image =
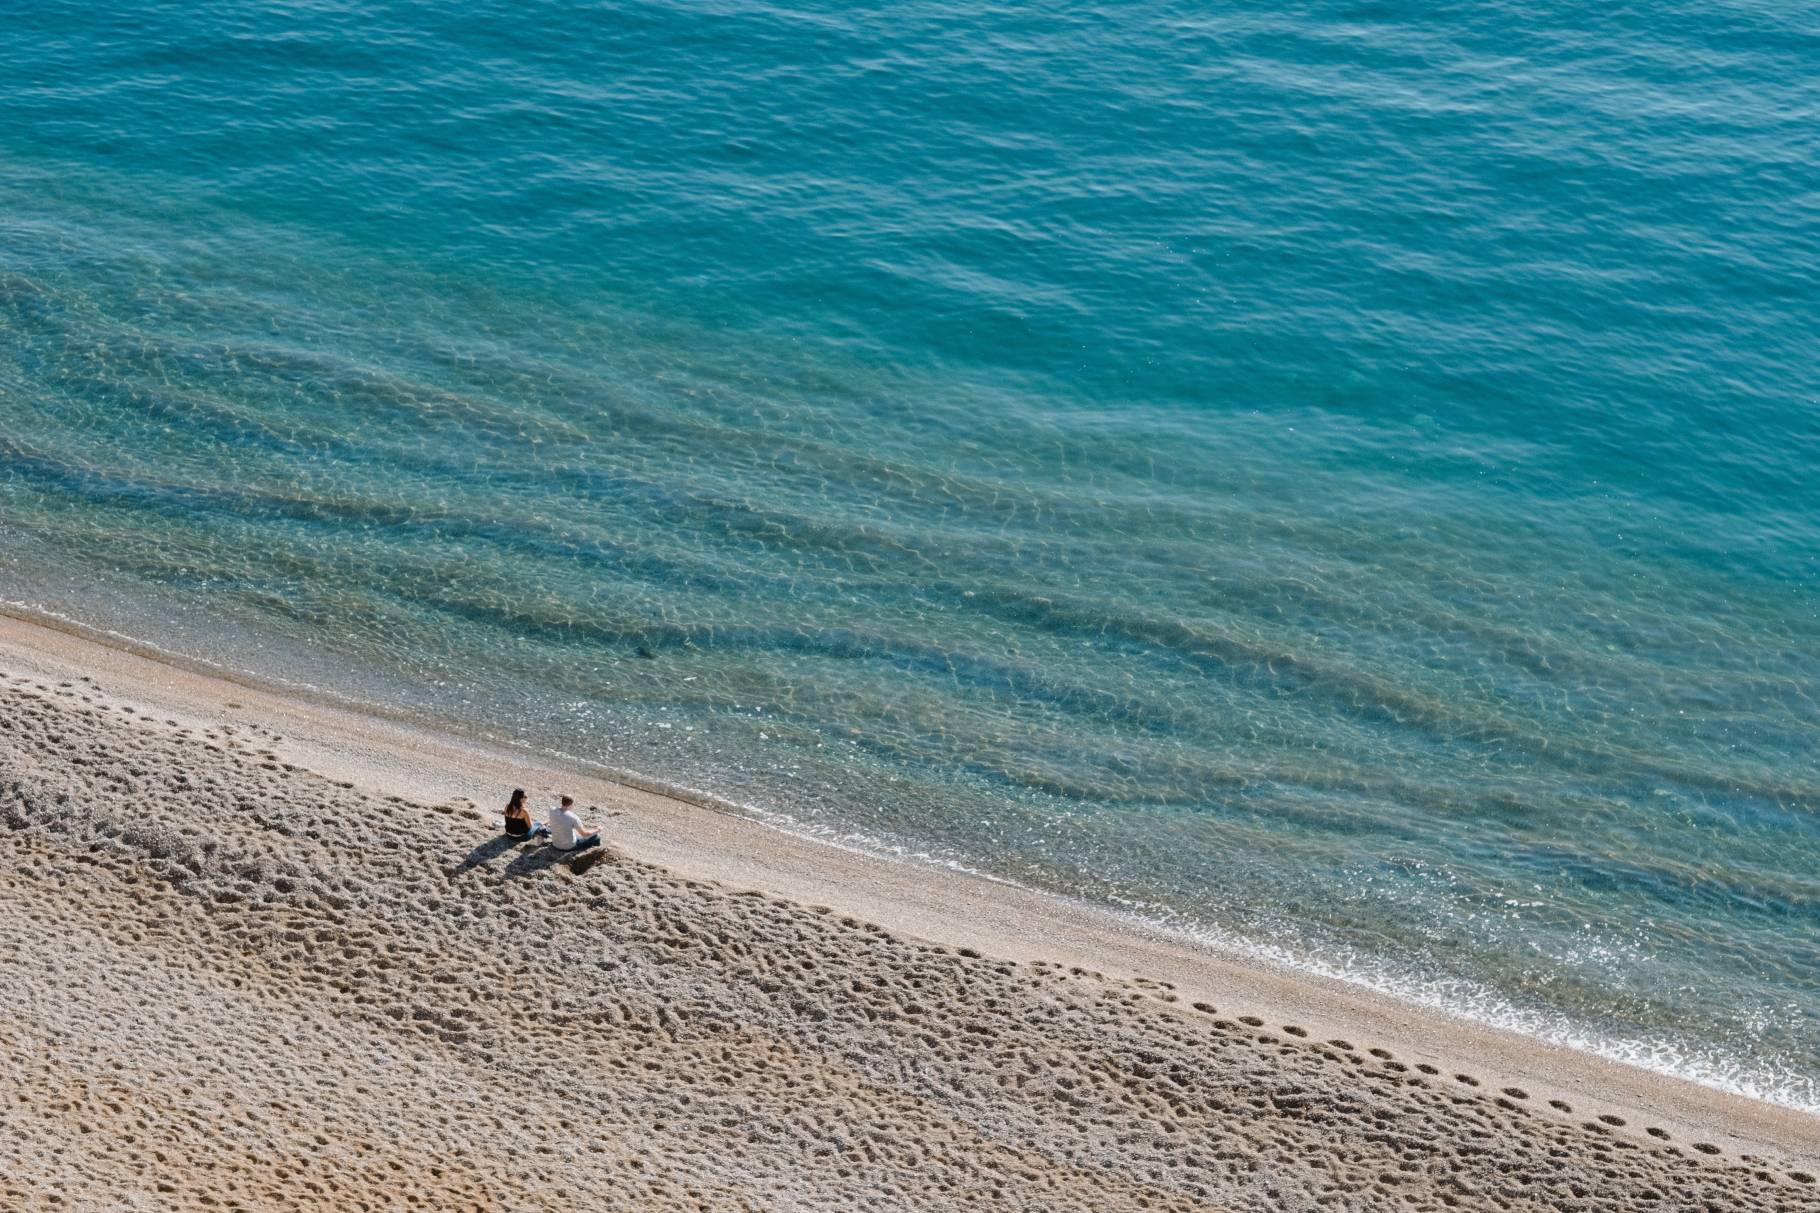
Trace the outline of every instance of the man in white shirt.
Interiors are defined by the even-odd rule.
[[[599,844],[601,839],[599,831],[585,832],[587,828],[572,811],[574,801],[571,796],[563,795],[558,806],[550,811],[548,825],[551,835],[551,843],[556,849],[564,851],[579,851]]]

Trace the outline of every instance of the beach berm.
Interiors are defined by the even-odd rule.
[[[1648,1130],[1648,1118],[1594,1117],[1253,1014],[1262,1008],[1182,1001],[1169,986],[914,938],[840,911],[675,872],[616,849],[581,877],[551,848],[500,838],[489,807],[395,799],[285,760],[263,728],[183,722],[102,694],[95,682],[9,673],[0,680],[0,1205],[8,1209],[473,1209],[1584,1210],[1813,1210],[1820,1199],[1798,1141],[1776,1159]]]

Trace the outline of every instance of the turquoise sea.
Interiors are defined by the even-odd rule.
[[[1820,10],[1800,4],[981,2],[547,2],[15,3],[0,26],[0,598],[232,666],[715,794],[790,829],[1068,893],[1194,936],[1726,1087],[1820,1111]]]

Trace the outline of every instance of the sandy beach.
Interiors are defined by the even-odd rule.
[[[1820,1119],[1584,1055],[1184,944],[1059,898],[820,845],[720,811],[507,751],[191,668],[11,617],[0,622],[0,1198],[5,1209],[505,1209],[1811,1210],[1820,1207]],[[498,835],[498,810],[512,786],[574,794],[612,843],[591,866]]]

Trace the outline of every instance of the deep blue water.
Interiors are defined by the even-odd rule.
[[[1820,1110],[1820,11],[1801,5],[977,3],[551,3],[20,3],[0,26],[0,596],[221,661],[719,794],[789,827],[1081,895],[1191,933],[1726,1086]]]

